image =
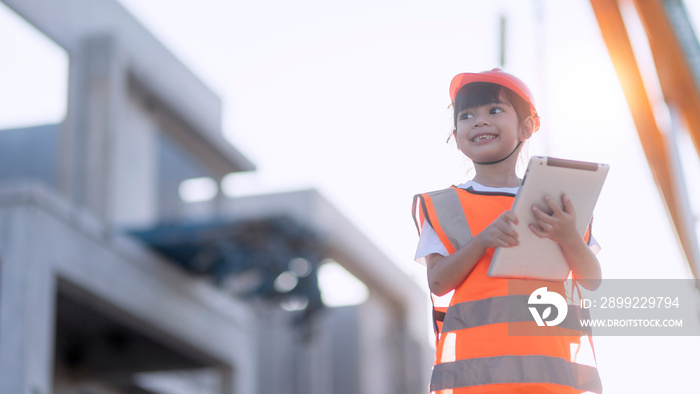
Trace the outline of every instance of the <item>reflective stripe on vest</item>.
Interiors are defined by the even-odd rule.
[[[518,322],[532,322],[533,318],[527,307],[529,295],[509,295],[459,303],[448,307],[442,327],[442,333],[491,324]],[[568,305],[568,311],[566,317],[557,327],[580,331],[590,333],[591,327],[581,327],[580,320],[590,318],[590,312],[575,305]]]
[[[448,242],[449,244],[445,246],[448,252],[452,253],[466,244],[472,237],[472,235],[458,196],[456,188],[449,188],[416,196],[421,202],[422,216],[433,228],[443,242]],[[414,219],[416,219],[416,201],[414,198]],[[423,223],[418,224],[419,230]]]
[[[428,194],[433,202],[433,204],[437,218],[443,230],[455,249],[460,249],[473,237],[462,209],[456,189],[449,188],[444,190],[431,193]]]
[[[500,356],[461,360],[436,365],[432,376],[430,390],[435,391],[447,389],[501,383],[552,383],[572,387],[583,392],[588,391],[599,393],[603,390],[596,368],[567,361],[557,357],[534,355],[526,356]]]

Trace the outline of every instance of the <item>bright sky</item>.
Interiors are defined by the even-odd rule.
[[[468,180],[467,167],[454,145],[443,142],[451,129],[447,87],[452,76],[463,71],[481,71],[498,66],[498,26],[501,15],[507,19],[506,70],[526,80],[536,96],[543,126],[530,143],[529,153],[610,163],[611,171],[596,208],[594,234],[603,247],[599,257],[606,278],[689,278],[689,273],[663,209],[631,121],[631,118],[588,1],[581,0],[421,1],[367,0],[339,3],[319,0],[226,2],[214,0],[120,0],[149,29],[224,100],[224,132],[231,142],[260,168],[255,174],[234,177],[223,189],[238,194],[316,187],[407,273],[423,286],[425,270],[412,261],[417,238],[410,214],[412,195]],[[0,52],[7,61],[0,62],[0,109],[0,128],[60,121],[64,113],[68,56],[0,5]],[[699,385],[695,378],[700,337],[596,337],[596,351],[606,393],[696,392]],[[700,202],[700,164],[687,160],[693,202]],[[687,4],[695,21],[700,21],[700,5]],[[639,27],[630,22],[630,30],[640,32]]]

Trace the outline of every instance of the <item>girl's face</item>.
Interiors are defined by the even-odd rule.
[[[527,118],[520,124],[515,109],[502,92],[497,102],[461,110],[457,115],[455,136],[458,149],[475,162],[487,162],[501,159],[511,153],[519,141],[527,139],[532,133],[532,127],[528,133],[528,126],[532,117]]]

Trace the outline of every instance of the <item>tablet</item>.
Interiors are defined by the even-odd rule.
[[[539,238],[528,226],[537,222],[531,207],[535,205],[551,215],[551,210],[544,200],[544,196],[550,196],[554,202],[563,208],[562,197],[565,193],[572,203],[576,214],[576,227],[580,234],[584,235],[592,217],[593,210],[608,172],[610,165],[598,163],[574,161],[548,157],[536,156],[531,159],[513,204],[512,209],[518,218],[519,224],[513,226],[519,235],[520,245],[513,247],[496,249],[487,274],[492,277],[545,279],[552,280],[564,280],[568,276],[569,267],[558,244],[548,238]]]

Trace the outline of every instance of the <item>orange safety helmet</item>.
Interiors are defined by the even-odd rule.
[[[535,101],[531,92],[527,86],[523,81],[499,68],[495,68],[489,71],[485,71],[478,73],[462,73],[455,76],[451,81],[449,90],[452,103],[454,104],[457,93],[462,87],[470,83],[477,82],[484,82],[493,83],[510,89],[526,101],[530,107],[530,116],[533,116],[535,123],[534,131],[538,130],[540,126],[540,120],[535,107]]]

